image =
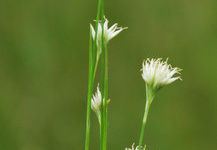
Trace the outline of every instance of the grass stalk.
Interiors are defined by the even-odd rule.
[[[99,21],[101,12],[101,7],[102,3],[101,5],[102,1],[103,0],[99,0],[98,3],[97,14],[96,18],[95,33],[95,37],[93,47],[93,61],[94,63],[96,59],[97,45],[97,40],[98,26]]]
[[[105,116],[104,111],[105,113],[104,109],[106,109],[104,105],[105,98],[104,97],[104,87],[105,81],[104,83],[105,69],[105,56],[104,41],[104,30],[102,30],[102,34],[101,45],[102,52],[101,57],[101,93],[102,97],[101,110],[101,126],[100,141],[101,150],[105,149],[104,148],[104,114]],[[102,18],[102,29],[104,28],[104,22]]]
[[[144,133],[147,122],[148,115],[150,106],[152,101],[154,97],[152,89],[150,86],[146,85],[146,102],[144,114],[143,119],[141,131],[140,135],[139,144],[139,148],[140,150],[142,149],[142,145]]]
[[[90,123],[91,107],[91,99],[93,87],[93,58],[92,54],[93,56],[92,44],[91,29],[90,29],[89,50],[89,76],[88,91],[87,107],[87,111],[86,126],[86,133],[85,146],[85,150],[88,150],[89,149],[89,145],[90,129]]]
[[[103,109],[104,113],[103,112],[104,116],[104,137],[103,140],[104,140],[103,144],[104,142],[103,146],[104,146],[103,150],[106,150],[107,144],[107,108],[108,92],[108,54],[107,45],[105,45],[105,77],[104,81],[105,79],[104,90],[104,98],[105,96],[104,103],[104,108],[106,109]]]
[[[95,65],[94,69],[93,78],[95,79],[96,74],[99,60],[99,56],[98,58],[97,56]]]
[[[108,90],[108,59],[107,48],[107,44],[104,38],[104,21],[105,23],[104,14],[104,0],[102,0],[101,12],[102,28],[102,36],[101,43],[102,43],[101,47],[102,51],[102,55],[101,73],[101,83],[103,99],[102,115],[102,134],[101,138],[102,146],[102,150],[106,150],[107,140],[107,108]]]
[[[98,60],[98,57],[96,62],[96,58],[97,48],[96,50],[97,44],[97,39],[98,25],[100,16],[101,6],[101,0],[99,0],[98,5],[96,21],[96,25],[95,30],[96,28],[95,39],[93,45],[92,44],[91,28],[90,30],[90,34],[89,49],[89,72],[88,91],[87,108],[86,128],[85,148],[85,150],[89,150],[89,146],[90,130],[90,126],[91,108],[91,100],[93,89],[95,77],[96,72],[97,68]]]
[[[105,101],[104,96],[104,75],[105,71],[103,70],[105,70],[104,59],[104,48],[102,49],[101,60],[101,94],[102,98],[101,109],[101,119],[100,132],[101,130],[100,137],[100,150],[103,150],[104,144],[104,111],[105,107],[104,106],[104,102],[102,101]],[[102,34],[103,36],[103,31]],[[103,45],[102,47],[104,47]]]

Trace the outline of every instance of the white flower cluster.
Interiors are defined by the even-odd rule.
[[[139,147],[138,145],[135,149],[134,147],[134,143],[132,146],[132,148],[125,148],[125,150],[142,150],[146,150],[146,146],[142,147],[139,149]]]
[[[91,100],[91,107],[93,111],[97,114],[97,117],[99,115],[100,117],[100,112],[102,100],[100,89],[98,84],[97,91]]]
[[[142,75],[143,78],[147,84],[153,86],[154,90],[155,89],[159,88],[163,86],[171,83],[178,79],[182,79],[179,77],[173,77],[174,74],[180,74],[181,69],[177,68],[178,67],[172,68],[171,65],[167,64],[167,61],[163,62],[160,58],[157,59],[147,59],[147,60],[143,62]]]
[[[113,38],[126,28],[118,27],[117,26],[118,24],[116,23],[109,28],[108,27],[108,22],[109,22],[105,17],[105,21],[103,27],[104,25],[104,39],[107,44],[112,38]],[[100,20],[98,24],[97,37],[96,36],[97,40],[97,46],[100,46],[101,41],[102,37],[102,24]],[[96,32],[91,24],[92,36],[95,41]]]

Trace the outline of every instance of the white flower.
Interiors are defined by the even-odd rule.
[[[99,122],[102,122],[100,121],[101,119],[100,115],[101,117],[101,111],[100,113],[102,100],[100,89],[98,84],[97,91],[91,100],[91,107],[92,109],[96,114],[98,118]]]
[[[102,99],[101,92],[99,87],[99,83],[97,87],[97,92],[93,96],[91,100],[91,107],[92,109],[96,114],[98,118],[100,124],[101,122],[101,111]],[[108,105],[110,101],[110,100],[109,98],[106,102],[107,102]],[[103,101],[105,100],[103,97]]]
[[[117,26],[118,24],[116,23],[109,28],[108,27],[108,22],[109,22],[105,17],[104,28],[104,39],[107,44],[112,38],[113,38],[126,28],[118,27]],[[100,46],[102,37],[102,24],[100,20],[98,24],[97,37],[97,46]],[[95,36],[96,32],[91,24],[92,36],[95,41]]]
[[[139,149],[139,147],[138,145],[135,149],[134,147],[134,143],[132,146],[132,149],[130,148],[125,148],[125,150],[144,150],[146,149],[146,146],[142,147]]]
[[[100,111],[102,99],[101,98],[101,93],[99,87],[99,86],[98,84],[97,91],[91,100],[91,107],[94,112]]]
[[[173,75],[177,73],[180,74],[181,69],[177,68],[178,67],[172,68],[171,65],[167,64],[167,59],[164,63],[160,58],[156,59],[147,59],[147,60],[143,62],[142,75],[143,78],[147,84],[147,85],[151,85],[155,89],[161,88],[163,86],[171,83],[178,79],[182,79],[179,77],[173,77]]]

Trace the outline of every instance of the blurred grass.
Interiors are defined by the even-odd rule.
[[[164,150],[180,150],[187,149],[191,150],[216,149],[217,131],[217,105],[216,82],[217,72],[216,68],[217,44],[217,19],[216,0],[183,0],[174,1],[170,0],[137,1],[111,0],[105,2],[107,18],[113,23],[118,21],[121,26],[128,26],[128,30],[124,31],[109,44],[109,96],[111,100],[109,107],[109,116],[108,149],[123,149],[130,146],[134,142],[138,142],[144,106],[145,86],[140,74],[142,60],[148,57],[157,57],[168,58],[170,63],[183,69],[182,75],[183,81],[174,83],[164,88],[158,95],[152,105],[145,135],[145,139],[148,148]],[[89,24],[95,17],[96,13],[97,1],[73,0],[54,1],[0,0],[0,109],[0,150],[54,150],[83,149],[84,145],[88,70],[88,37]],[[99,135],[96,117],[92,115],[91,149],[98,149]]]

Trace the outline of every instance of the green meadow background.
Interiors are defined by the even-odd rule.
[[[144,142],[147,146],[147,150],[217,150],[217,42],[217,0],[105,0],[105,13],[111,24],[118,22],[122,27],[129,27],[109,43],[109,96],[111,100],[108,110],[108,150],[122,150],[126,147],[131,147],[132,143],[138,144],[139,137],[145,103],[145,84],[141,76],[142,61],[147,58],[169,58],[169,63],[183,69],[182,76],[183,81],[177,81],[163,88],[158,94],[151,107],[146,130]],[[84,150],[87,89],[88,77],[88,57],[89,25],[96,18],[97,0],[0,0],[0,150]],[[92,113],[90,150],[99,150],[99,128],[96,116]],[[96,83],[100,80],[98,75]]]

